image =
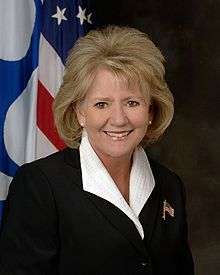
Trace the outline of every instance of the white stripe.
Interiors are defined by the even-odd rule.
[[[49,140],[39,128],[37,128],[36,146],[37,147],[36,152],[36,159],[43,157],[45,157],[57,151],[56,147],[52,144]]]
[[[7,176],[4,174],[0,172],[0,200],[5,200],[7,196],[8,192],[9,185],[12,179],[12,178]]]
[[[48,42],[41,33],[40,43],[40,47],[39,68],[39,79],[42,83],[48,90],[52,96],[53,98],[56,95],[59,89],[62,82],[62,78],[64,73],[64,66],[60,58],[54,49]]]
[[[11,159],[15,161],[19,166],[26,162],[29,162],[35,159],[36,120],[36,113],[37,91],[37,69],[35,69],[32,74],[31,78],[29,80],[26,88],[10,107],[7,113],[4,128],[4,137],[6,149]]]
[[[0,34],[1,40],[0,55],[0,59],[11,61],[19,60],[24,57],[26,53],[29,48],[30,44],[35,21],[36,8],[33,0],[2,0],[0,3]]]

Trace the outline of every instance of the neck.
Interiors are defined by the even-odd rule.
[[[113,178],[116,177],[118,177],[120,174],[125,175],[127,174],[130,175],[130,171],[132,164],[132,154],[128,155],[129,156],[120,157],[120,158],[108,156],[108,157],[98,154],[98,155],[105,167]]]
[[[122,158],[114,158],[112,157],[104,158],[99,155],[99,157],[103,163],[105,167],[111,176],[118,188],[121,193],[129,205],[129,188],[130,172],[132,164],[132,156],[133,155]]]

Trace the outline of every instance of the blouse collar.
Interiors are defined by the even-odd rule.
[[[101,161],[93,149],[86,134],[84,132],[79,149],[80,153],[80,159],[82,174],[83,190],[89,192],[106,200],[113,204],[128,216],[133,222],[142,238],[144,238],[144,231],[138,217],[141,211],[148,199],[155,185],[155,183],[151,168],[146,153],[142,147],[137,147],[133,154],[133,161],[130,174],[129,189],[129,205],[125,200],[114,181]]]

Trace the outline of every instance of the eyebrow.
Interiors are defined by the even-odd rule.
[[[96,98],[92,99],[95,101],[110,101],[112,100],[108,97],[98,97]]]
[[[127,98],[123,99],[124,101],[134,99],[145,100],[145,98],[141,96],[135,97],[137,96],[128,96],[130,97],[125,97]],[[112,99],[108,97],[98,97],[93,99],[95,101],[112,101]]]

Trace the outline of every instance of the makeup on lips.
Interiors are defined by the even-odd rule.
[[[116,141],[123,140],[134,130],[129,130],[127,131],[104,131],[104,133],[108,136],[112,138],[112,140]]]

